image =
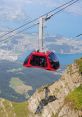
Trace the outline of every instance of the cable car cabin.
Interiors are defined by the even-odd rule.
[[[58,69],[60,65],[59,66],[59,62],[55,54],[54,53],[49,51],[45,52],[34,51],[28,56],[27,57],[24,62],[23,65],[25,67],[31,67],[38,68],[36,67],[41,68],[48,70],[52,70],[50,71],[57,70]]]

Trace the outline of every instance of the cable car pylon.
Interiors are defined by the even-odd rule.
[[[50,13],[46,15],[48,16],[43,16],[39,18],[39,30],[38,43],[38,50],[40,51],[44,51],[44,28],[45,22],[53,16],[53,14],[50,15],[50,14]]]
[[[44,47],[43,48],[44,45],[43,44],[44,40],[43,42],[44,36],[43,38],[44,34],[44,17],[40,17],[39,20],[39,38],[38,36],[39,42],[38,40],[39,44],[38,42],[39,46],[38,44],[39,50],[39,51],[43,51]]]

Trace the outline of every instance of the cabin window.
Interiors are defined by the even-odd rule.
[[[24,64],[27,64],[30,56],[27,56],[24,62]]]
[[[49,58],[51,61],[58,61],[58,60],[55,54],[54,53],[50,53]]]
[[[29,58],[31,56],[32,52],[30,53],[29,53],[24,62],[24,64],[28,64]]]
[[[39,56],[33,55],[31,60],[30,63],[31,65],[35,66],[46,67],[47,65],[46,57],[43,56]]]
[[[48,58],[49,58],[50,62],[52,68],[57,69],[59,66],[59,62],[55,54],[53,53],[51,53]]]

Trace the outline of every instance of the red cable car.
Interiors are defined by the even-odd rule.
[[[48,70],[49,70],[53,71],[58,69],[60,65],[59,66],[59,62],[56,56],[53,52],[49,51],[45,52],[34,51],[28,56],[27,56],[23,64],[23,66],[28,67],[41,68]]]
[[[49,18],[47,17],[40,17],[39,22],[39,42],[38,40],[39,44],[38,42],[39,50],[38,51],[34,51],[31,53],[30,53],[29,57],[28,55],[23,64],[23,66],[28,67],[32,67],[37,68],[35,67],[42,68],[48,70],[52,70],[50,71],[57,70],[58,69],[60,65],[59,66],[59,62],[56,56],[53,52],[49,51],[44,51],[43,46],[43,33],[44,21],[45,19],[45,21],[50,18],[50,15]]]

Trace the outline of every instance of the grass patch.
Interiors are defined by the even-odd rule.
[[[53,112],[51,117],[58,117],[58,114],[56,112],[55,116]]]
[[[16,117],[29,117],[29,113],[30,113],[28,109],[28,103],[27,102],[17,103],[13,102],[12,105],[13,103],[14,110],[16,114]]]
[[[77,60],[75,60],[75,62],[79,67],[79,71],[82,76],[82,58],[81,58]]]
[[[9,85],[12,89],[16,90],[14,91],[22,95],[24,95],[27,99],[29,96],[28,91],[32,90],[32,87],[28,85],[25,85],[23,81],[18,78],[12,78],[10,81],[10,85]]]
[[[0,99],[0,104],[2,101],[2,104],[0,106],[0,117],[6,117],[7,114],[8,116],[9,117],[15,117],[13,116],[18,117],[29,117],[31,113],[32,116],[34,114],[30,112],[28,108],[28,102],[27,101],[23,102],[12,102],[5,99],[3,100],[4,99]],[[5,110],[5,111],[4,112],[4,110]],[[15,115],[14,116],[14,114],[15,114]]]
[[[82,85],[80,85],[80,86],[70,93],[68,95],[65,100],[66,103],[71,102],[71,107],[75,109],[80,110],[82,109]]]
[[[16,87],[16,86],[24,84],[23,83],[23,81],[18,78],[12,78],[10,82],[11,85]]]

